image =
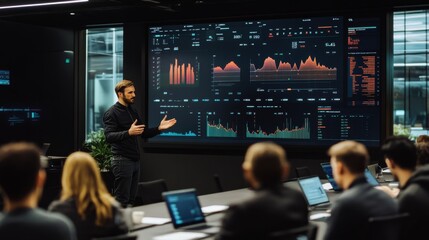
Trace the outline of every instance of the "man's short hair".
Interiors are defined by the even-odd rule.
[[[368,163],[369,159],[369,154],[367,149],[365,145],[356,141],[350,140],[346,140],[335,144],[330,147],[327,154],[331,157],[335,157],[337,161],[342,162],[351,173],[356,174],[363,173]]]
[[[121,92],[123,93],[124,89],[131,86],[134,86],[134,83],[132,81],[128,80],[124,80],[126,79],[122,80],[116,84],[115,88],[115,92],[118,97],[118,93]]]
[[[284,165],[288,164],[287,160],[286,151],[280,146],[273,142],[260,142],[251,145],[248,149],[246,153],[245,158],[243,165],[243,169],[251,170],[254,176],[259,183],[263,186],[271,186],[276,185],[282,181]]]
[[[23,199],[34,190],[38,173],[42,166],[41,159],[41,149],[34,144],[26,142],[17,142],[15,143],[9,143],[0,147],[0,187],[5,195],[12,201],[18,201]]]
[[[387,138],[381,148],[381,152],[385,158],[389,158],[391,160],[400,167],[404,169],[414,170],[416,166],[417,162],[417,151],[415,143],[406,136],[392,136]]]

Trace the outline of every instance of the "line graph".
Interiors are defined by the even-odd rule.
[[[276,81],[299,80],[336,80],[337,76],[337,69],[334,67],[329,67],[319,63],[315,57],[308,56],[305,60],[301,60],[299,64],[280,61],[277,65],[276,60],[270,57],[265,58],[262,67],[256,68],[255,64],[250,63],[250,81],[258,82],[263,81]]]

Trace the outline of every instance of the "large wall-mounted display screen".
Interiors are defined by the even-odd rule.
[[[148,74],[147,97],[148,107],[147,118],[150,126],[156,126],[164,115],[178,120],[177,124],[157,137],[148,139],[148,143],[233,144],[241,145],[263,140],[271,140],[287,145],[306,146],[327,146],[344,139],[358,140],[369,146],[378,146],[381,138],[381,113],[382,109],[381,76],[381,24],[379,18],[334,16],[324,17],[200,23],[177,25],[154,25],[149,27],[148,38]]]

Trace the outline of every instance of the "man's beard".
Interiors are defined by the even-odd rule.
[[[125,98],[124,97],[124,102],[129,105],[133,104],[134,102],[134,98],[129,99]]]

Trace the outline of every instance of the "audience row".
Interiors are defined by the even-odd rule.
[[[130,232],[130,225],[127,220],[126,211],[106,189],[95,161],[91,155],[85,152],[77,151],[69,155],[65,162],[61,179],[62,191],[59,199],[52,202],[47,211],[38,208],[38,202],[41,196],[46,176],[45,170],[46,160],[41,155],[40,149],[34,143],[19,142],[6,144],[0,147],[0,189],[3,195],[4,207],[0,215],[0,239],[67,239],[89,240],[95,237],[111,236]],[[409,216],[402,226],[398,239],[421,239],[426,234],[424,217],[429,215],[429,139],[422,136],[415,143],[404,136],[393,136],[386,139],[380,150],[384,157],[384,161],[399,184],[397,189],[386,186],[374,187],[367,182],[364,172],[369,162],[369,154],[365,145],[353,140],[341,141],[331,146],[328,151],[335,181],[343,189],[330,211],[330,217],[326,220],[327,228],[323,238],[327,240],[344,239],[369,239],[368,219],[374,217],[390,216],[406,212]],[[255,194],[253,198],[231,205],[225,213],[221,221],[221,230],[214,236],[217,240],[240,239],[269,239],[270,234],[310,224],[308,207],[302,192],[284,184],[283,180],[288,178],[291,166],[284,148],[274,142],[265,141],[253,144],[247,149],[242,166],[243,176]]]

